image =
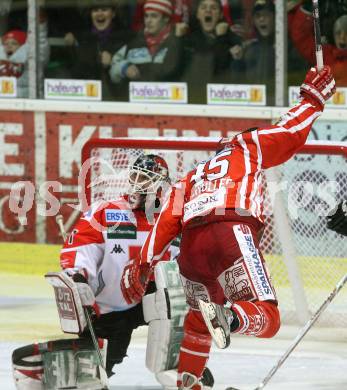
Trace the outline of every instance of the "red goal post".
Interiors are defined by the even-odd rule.
[[[347,172],[346,168],[347,150],[347,142],[308,141],[304,147],[288,162],[279,167],[267,170],[264,175],[265,219],[266,226],[261,245],[276,288],[283,322],[289,324],[305,323],[337,282],[347,271],[347,248],[346,239],[326,229],[326,216],[339,199],[347,198]],[[160,155],[168,162],[171,180],[174,181],[183,176],[200,161],[209,158],[216,150],[219,138],[161,138],[152,139],[146,138],[121,138],[103,139],[97,138],[89,140],[82,149],[83,182],[79,182],[88,205],[101,199],[112,200],[127,192],[128,170],[139,155],[152,153]],[[347,291],[342,291],[340,295],[318,322],[323,326],[347,326]]]

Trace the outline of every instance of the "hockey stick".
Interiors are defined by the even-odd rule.
[[[316,59],[318,71],[319,71],[323,68],[324,64],[323,59],[323,55],[321,39],[320,22],[319,9],[319,5],[318,0],[312,0],[313,9],[312,12],[314,28],[315,48],[316,55]]]
[[[301,330],[297,336],[289,347],[286,351],[272,368],[260,384],[253,390],[258,390],[263,389],[266,384],[267,384],[284,362],[310,329],[314,324],[326,308],[331,302],[346,283],[347,281],[347,274],[345,274],[343,278],[338,282],[334,289],[323,303]]]
[[[62,237],[64,242],[67,239],[68,235],[65,230],[63,223],[63,216],[60,214],[59,213],[56,217],[56,222],[58,226]]]
[[[99,363],[98,367],[99,371],[100,378],[103,384],[106,386],[108,382],[108,377],[106,372],[105,367],[99,346],[94,330],[88,308],[85,307],[83,308],[87,323],[94,347],[98,357]],[[62,237],[64,241],[67,239],[68,235],[65,230],[63,223],[63,217],[60,213],[56,217],[56,224],[57,222]]]

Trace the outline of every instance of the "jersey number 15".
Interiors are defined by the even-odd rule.
[[[232,150],[227,150],[220,153],[211,159],[205,162],[200,163],[197,167],[194,175],[192,175],[191,180],[197,182],[201,180],[206,178],[207,180],[211,181],[223,178],[227,174],[229,167],[230,161],[224,157],[231,155]]]

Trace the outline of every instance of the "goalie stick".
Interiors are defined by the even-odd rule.
[[[63,222],[63,216],[60,214],[59,213],[56,217],[56,222],[58,226],[62,237],[64,242],[68,237],[68,235],[65,230]]]
[[[106,386],[105,388],[107,389],[108,378],[106,372],[105,367],[97,339],[95,334],[90,315],[88,308],[85,307],[83,308],[87,323],[88,328],[94,345],[95,350],[96,350],[99,362],[98,368],[101,381]],[[56,215],[56,222],[59,228],[62,237],[64,241],[68,238],[68,235],[65,230],[63,222],[63,218],[61,214]]]
[[[288,348],[285,353],[281,356],[277,363],[273,366],[269,372],[263,380],[254,390],[259,390],[263,389],[270,380],[282,365],[284,362],[310,329],[318,319],[323,312],[340,291],[347,281],[347,273],[342,278],[337,284],[334,289],[319,308],[301,330],[290,346]],[[238,390],[232,387],[229,387],[225,390]]]

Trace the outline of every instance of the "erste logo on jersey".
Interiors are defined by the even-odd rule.
[[[114,223],[121,224],[136,224],[136,219],[133,214],[132,211],[128,210],[110,209],[106,209],[105,212],[105,219],[107,224],[116,224]]]
[[[131,210],[109,209],[105,209],[105,219],[107,227],[107,239],[136,239],[137,235],[136,223],[136,218]]]

